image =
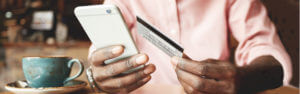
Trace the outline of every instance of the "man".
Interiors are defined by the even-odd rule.
[[[115,4],[120,8],[137,46],[142,54],[135,55],[127,59],[123,60],[107,65],[102,65],[105,60],[119,56],[126,49],[120,45],[114,45],[99,49],[91,48],[89,59],[92,66],[93,76],[96,84],[102,92],[115,93],[127,93],[133,91],[132,93],[150,93],[159,90],[168,90],[171,92],[181,93],[179,88],[175,86],[181,86],[186,93],[206,93],[221,94],[244,93],[251,93],[281,86],[282,84],[287,85],[291,77],[291,62],[289,57],[281,43],[278,37],[274,26],[267,16],[267,12],[265,8],[259,0],[107,0],[105,4]],[[182,45],[185,53],[189,58],[169,57],[157,48],[137,34],[136,27],[136,16],[139,16],[156,27],[166,35]],[[239,44],[235,52],[235,61],[228,61],[230,56],[229,41],[228,34],[232,34]],[[147,61],[151,62],[144,68],[138,71],[128,75],[118,76],[122,72],[140,65],[146,64]],[[171,65],[176,65],[175,70]]]

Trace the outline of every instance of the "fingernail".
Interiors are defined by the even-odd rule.
[[[144,74],[146,74],[146,75],[151,73],[153,69],[151,68],[147,68],[144,70]]]
[[[121,46],[117,46],[113,48],[112,51],[113,54],[117,54],[121,53],[122,49],[122,47]]]
[[[145,63],[147,59],[146,55],[140,55],[140,56],[136,58],[136,63],[140,65],[141,64]]]
[[[151,79],[151,76],[149,76],[143,79],[141,80],[144,82],[145,82]]]

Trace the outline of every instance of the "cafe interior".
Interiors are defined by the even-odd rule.
[[[80,59],[83,63],[86,69],[89,65],[87,59],[89,47],[92,44],[73,13],[74,8],[78,6],[98,4],[102,4],[105,0],[0,0],[0,92],[4,92],[6,91],[4,87],[6,83],[18,80],[25,80],[22,68],[22,58],[25,56],[53,56],[58,55],[63,56],[67,56]],[[268,15],[275,24],[279,35],[284,46],[291,58],[293,69],[293,77],[290,84],[299,89],[299,0],[261,0],[268,10]],[[230,37],[231,48],[232,54],[238,43],[233,37]],[[87,81],[85,72],[78,79]],[[80,68],[75,63],[74,70],[78,70]],[[78,71],[72,71],[70,75],[74,75]],[[232,56],[231,60],[234,60]]]

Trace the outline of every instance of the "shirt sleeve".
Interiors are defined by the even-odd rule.
[[[104,4],[112,4],[118,6],[118,8],[119,8],[126,23],[128,28],[131,31],[135,31],[132,29],[136,29],[134,27],[136,23],[134,22],[136,22],[136,18],[132,11],[130,10],[133,10],[129,7],[128,7],[130,3],[128,2],[126,1],[128,0],[105,0]],[[92,44],[90,47],[89,51],[88,58],[90,58],[92,51],[93,53],[96,49],[96,47]],[[133,36],[134,40],[136,39],[135,36]]]
[[[284,85],[288,85],[290,80],[291,80],[292,75],[291,62],[290,58],[280,40],[276,32],[275,26],[274,25],[270,20],[267,15],[267,13],[266,9],[263,5],[259,0],[234,0],[230,6],[228,13],[229,27],[233,35],[237,40],[239,43],[235,53],[235,60],[238,66],[243,66],[248,64],[252,61],[258,57],[265,55],[270,55],[277,59],[281,64],[283,66],[284,72]]]

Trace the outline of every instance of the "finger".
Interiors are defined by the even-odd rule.
[[[124,60],[118,61],[114,63],[107,65],[102,68],[94,68],[96,72],[97,71],[98,71],[96,75],[95,73],[95,80],[100,81],[102,81],[104,79],[118,75],[121,73],[133,68],[138,67],[136,66],[144,65],[148,60],[148,56],[144,54],[140,54],[136,55]]]
[[[202,93],[201,93],[196,90],[195,89],[184,82],[183,81],[179,81],[181,84],[183,88],[187,94],[204,94]]]
[[[136,83],[133,84],[127,88],[127,91],[130,92],[139,88],[145,84],[150,81],[151,77],[152,76],[148,76],[144,78]]]
[[[177,69],[176,72],[179,80],[183,81],[184,82],[190,86],[198,91],[210,93],[217,93],[217,91],[223,91],[226,86],[226,83],[223,81],[218,81],[210,79],[204,79],[199,77],[199,76],[192,74],[188,72],[182,71],[184,70]]]
[[[208,68],[207,67],[208,71],[207,74],[211,74],[209,75],[207,76],[211,76],[211,78],[223,80],[226,79],[231,79],[236,73],[235,66],[229,62],[225,61],[220,61],[213,59],[208,59],[201,61],[198,63],[207,64]]]
[[[96,51],[94,51],[89,59],[89,60],[92,64],[92,65],[96,66],[103,65],[103,62],[106,60],[119,56],[124,52],[124,47],[120,45],[115,45],[117,46],[111,46],[99,49]]]
[[[183,58],[191,60],[191,59],[187,54],[183,53],[182,54],[182,58]],[[175,62],[171,62],[174,67],[174,69],[176,69],[177,63]]]
[[[147,76],[148,76],[155,71],[155,66],[152,64],[150,64],[144,67],[144,68],[139,70],[139,71],[126,75],[125,75],[121,77],[115,77],[111,79],[106,80],[101,82],[101,87],[111,88],[112,89],[125,88],[132,84],[137,82],[137,81],[141,80]]]
[[[173,62],[177,63],[177,68],[178,68],[185,71],[192,73],[199,76],[207,76],[208,78],[219,79],[223,77],[224,76],[221,70],[220,72],[219,70],[223,69],[221,68],[215,64],[203,62],[199,62],[187,59],[175,57],[173,57],[171,61],[171,62],[175,63]]]
[[[192,93],[196,90],[184,82],[182,81],[180,81],[181,84],[187,94],[194,94]]]
[[[150,74],[149,76],[147,76],[140,80],[135,83],[132,84],[127,87],[121,88],[111,88],[101,87],[102,90],[109,93],[113,93],[124,94],[129,93],[129,92],[134,90],[142,86],[148,82],[151,78]]]
[[[183,53],[182,58],[191,59],[187,54]]]

